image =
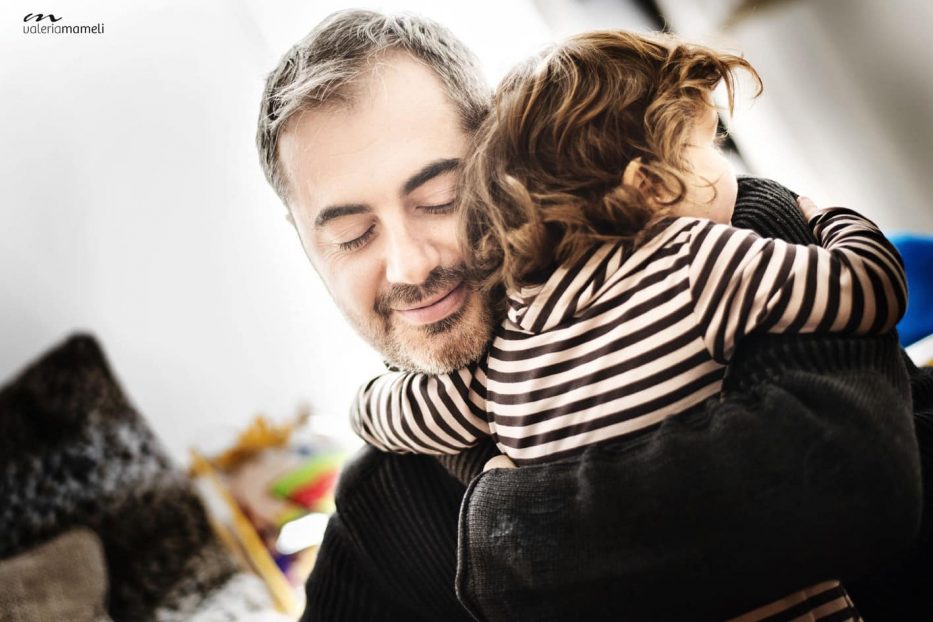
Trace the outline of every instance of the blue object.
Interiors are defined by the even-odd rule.
[[[906,313],[898,324],[897,328],[902,346],[907,346],[933,334],[933,236],[905,234],[888,237],[901,255],[904,262],[908,286],[908,304]]]

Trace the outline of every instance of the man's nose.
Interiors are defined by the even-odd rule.
[[[397,283],[419,285],[426,280],[430,272],[440,264],[440,255],[428,232],[404,223],[392,228],[387,234],[386,278],[389,283]]]

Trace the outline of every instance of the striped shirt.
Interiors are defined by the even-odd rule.
[[[906,283],[900,256],[872,223],[851,210],[837,208],[822,212],[810,223],[822,246],[800,246],[758,236],[753,232],[690,217],[673,218],[636,249],[623,242],[596,245],[573,266],[561,266],[543,284],[509,293],[507,317],[497,329],[485,358],[469,367],[439,377],[413,372],[389,372],[363,386],[350,414],[353,427],[366,442],[386,451],[432,454],[458,453],[489,434],[517,465],[561,458],[585,447],[653,427],[668,416],[685,410],[720,392],[724,370],[738,342],[749,333],[764,331],[776,333],[832,332],[871,335],[892,329],[906,309]]]
[[[822,246],[798,246],[706,220],[684,217],[673,219],[637,249],[622,242],[595,246],[573,266],[561,266],[543,284],[509,293],[508,312],[483,360],[443,377],[410,372],[390,372],[363,386],[350,414],[353,427],[366,442],[387,451],[435,454],[456,453],[474,444],[482,436],[493,435],[500,450],[519,465],[552,460],[586,447],[654,427],[666,417],[696,405],[720,391],[725,368],[741,338],[755,332],[791,333],[830,332],[853,334],[881,333],[893,328],[906,309],[906,280],[899,254],[872,223],[851,210],[838,208],[822,212],[810,222]],[[859,615],[839,581],[828,581],[800,591],[734,619],[741,622],[796,620],[859,620]]]

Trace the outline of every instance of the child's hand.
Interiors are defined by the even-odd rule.
[[[495,456],[486,462],[483,469],[484,472],[496,468],[516,468],[516,466],[509,457],[503,454]]]
[[[808,222],[822,211],[813,201],[808,198],[800,195],[797,199],[797,203],[806,221]]]

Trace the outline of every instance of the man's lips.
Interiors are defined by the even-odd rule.
[[[411,324],[420,325],[431,324],[442,320],[458,310],[464,302],[467,292],[466,286],[461,282],[451,289],[433,296],[425,301],[419,302],[417,307],[403,308],[396,308],[395,311]]]

